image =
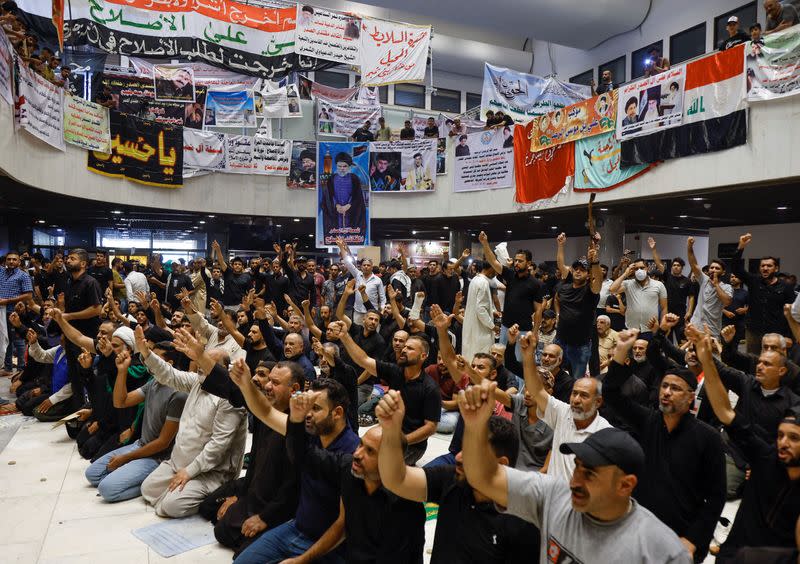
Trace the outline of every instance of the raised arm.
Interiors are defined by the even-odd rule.
[[[221,270],[224,274],[227,270],[228,266],[223,256],[220,245],[215,239],[212,243],[212,259],[215,258],[218,262]]]
[[[377,365],[376,360],[368,356],[353,340],[346,329],[345,324],[340,321],[329,324],[327,335],[329,340],[334,341],[339,340],[347,351],[350,357],[357,365],[366,370],[371,374],[377,374]]]
[[[609,293],[615,294],[620,293],[624,293],[625,289],[623,283],[632,273],[634,269],[632,264],[629,264],[624,271],[612,284],[609,288]]]
[[[85,349],[91,353],[96,353],[93,339],[84,335],[70,324],[63,316],[65,315],[58,308],[52,308],[51,313],[52,319],[57,323],[65,337],[71,342],[78,347]]]
[[[397,324],[399,330],[405,329],[406,319],[401,314],[397,302],[398,293],[391,284],[387,286],[388,302],[390,306],[393,318]]]
[[[595,242],[591,242],[587,251],[587,258],[589,263],[590,287],[592,293],[599,294],[602,287],[602,273],[599,262],[598,253],[598,246]],[[597,235],[599,238],[599,233]]]
[[[257,387],[253,381],[251,372],[244,360],[240,358],[234,362],[229,374],[231,379],[242,392],[248,408],[255,416],[274,431],[286,436],[288,415],[273,408],[271,403]]]
[[[503,267],[497,259],[495,254],[489,245],[488,238],[485,232],[481,231],[479,235],[479,241],[482,246],[485,260],[491,264],[497,274],[501,274],[503,270]]]
[[[648,237],[647,241],[648,245],[651,250],[654,261],[657,269],[663,274],[665,271],[665,266],[661,258],[656,246],[656,240],[652,237]]]
[[[562,280],[566,278],[569,273],[569,268],[566,266],[564,256],[564,248],[566,240],[566,234],[562,232],[557,237],[557,252],[556,256],[557,262],[557,268],[561,276]]]
[[[720,422],[725,425],[730,425],[736,416],[729,399],[728,393],[719,376],[716,364],[712,355],[712,346],[710,336],[702,334],[689,324],[686,333],[688,338],[694,342],[697,357],[703,368],[704,374],[704,388],[715,415]]]
[[[322,335],[322,331],[314,322],[310,309],[310,300],[303,300],[302,305],[305,322],[310,334],[314,338],[319,339]]]
[[[531,332],[519,338],[523,360],[523,371],[526,388],[530,391],[531,395],[535,402],[539,413],[545,413],[547,408],[550,396],[545,389],[537,369],[535,357],[536,343],[536,336]]]
[[[131,361],[130,355],[126,349],[115,356],[115,362],[117,369],[117,374],[113,390],[112,402],[115,408],[120,409],[131,407],[142,403],[145,399],[144,394],[138,389],[129,392],[126,386],[128,371]],[[85,349],[81,356],[89,353]]]
[[[695,241],[694,237],[687,237],[687,256],[689,264],[691,271],[695,276],[699,281],[703,274],[701,269],[697,261],[693,246],[694,246]]]
[[[352,324],[352,320],[345,314],[346,305],[349,299],[355,292],[355,285],[356,281],[354,277],[346,283],[343,293],[337,305],[336,314],[337,319],[345,324],[346,329],[348,330]]]

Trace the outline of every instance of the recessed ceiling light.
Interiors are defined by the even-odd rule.
[[[415,230],[413,230],[411,231],[412,235],[416,235],[417,233],[417,231]]]
[[[201,220],[197,222],[200,224],[205,224],[206,222],[207,221]]]
[[[276,224],[276,227],[280,227],[278,228],[282,227],[282,224]]]
[[[702,201],[706,198],[700,197],[693,197],[689,199],[692,201]]]
[[[38,220],[37,223],[41,224],[45,224],[46,222],[46,220]]]
[[[441,239],[445,239],[445,237],[443,236],[438,237]]]
[[[605,212],[608,211],[608,208],[599,208],[599,211]]]
[[[781,211],[789,209],[788,208],[788,206],[779,206],[778,205],[777,210],[781,210]]]
[[[558,226],[551,226],[552,231],[553,230],[557,230],[558,228]]]
[[[313,234],[309,234],[308,237],[314,237],[314,235]]]
[[[541,216],[537,215],[535,215],[531,217],[536,220],[541,219]]]
[[[216,216],[212,214],[208,215],[209,218],[215,218]]]
[[[447,226],[443,226],[444,231],[445,230],[449,230],[449,227]]]
[[[508,234],[512,233],[512,230],[507,230],[507,233],[510,233]]]
[[[294,218],[293,221],[296,222],[300,222],[300,219],[298,218]]]
[[[678,226],[674,226],[673,225],[672,229],[676,230],[680,228]]]
[[[684,219],[688,217],[688,215],[679,215],[679,218]]]
[[[112,210],[111,212],[112,214],[116,214],[118,215],[124,213],[120,210]]]

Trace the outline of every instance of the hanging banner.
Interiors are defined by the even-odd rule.
[[[486,62],[485,67],[480,110],[480,119],[485,122],[487,111],[501,111],[505,114],[511,116],[515,123],[526,123],[534,117],[568,106],[591,96],[590,88],[586,86],[561,82],[555,78],[545,78],[491,65]]]
[[[52,21],[55,28],[58,39],[59,48],[63,53],[64,49],[64,0],[52,0]]]
[[[575,142],[575,171],[573,189],[577,191],[603,191],[618,187],[647,171],[652,165],[638,165],[625,168],[621,168],[621,144],[616,138],[614,131],[587,138],[581,139]]]
[[[686,66],[678,66],[653,76],[623,86],[617,89],[618,97],[617,122],[616,131],[619,140],[648,135],[654,132],[678,126],[682,123],[685,73]]]
[[[233,72],[229,70],[198,62],[186,62],[181,64],[182,67],[191,69],[194,76],[195,84],[213,88],[218,91],[231,91],[252,90],[260,79],[255,77]],[[130,56],[129,60],[137,75],[153,78],[154,73],[154,64],[144,59]]]
[[[370,164],[369,151],[369,143],[319,142],[317,162],[318,186],[316,235],[317,247],[334,246],[339,236],[350,246],[361,246],[370,244],[370,214],[368,169]]]
[[[218,171],[224,171],[226,164],[226,143],[224,134],[200,131],[183,128],[183,169],[196,169]]]
[[[317,153],[317,143],[312,141],[294,141],[292,145],[292,151],[289,177],[287,179],[287,187],[292,188],[315,189],[317,169],[316,163]]]
[[[434,191],[436,182],[437,145],[438,139],[428,139],[424,140],[375,142],[370,143],[370,189],[374,192],[393,192]]]
[[[447,137],[447,133],[450,129],[446,124],[447,118],[441,113],[438,117],[430,116],[422,116],[414,115],[412,118],[412,126],[415,131],[415,139],[421,139],[426,138],[425,129],[431,125],[428,120],[433,117],[433,121],[432,125],[438,127],[438,138]]]
[[[359,94],[359,87],[349,88],[336,88],[305,79],[308,85],[311,98],[336,104],[349,101]]]
[[[170,187],[182,186],[183,180],[183,130],[179,127],[156,123],[112,110],[110,114],[111,132],[111,153],[107,154],[89,150],[87,168],[91,171],[111,177],[123,177],[146,185]]]
[[[14,106],[14,99],[12,91],[12,83],[13,61],[12,55],[13,49],[4,32],[0,34],[0,97],[9,104]]]
[[[272,139],[265,135],[257,133],[254,137],[253,150],[253,172],[257,174],[261,174],[277,176],[288,176],[290,172],[290,166],[292,147],[292,140]]]
[[[688,63],[686,67],[683,125],[631,140],[622,142],[622,166],[651,163],[676,158],[722,150],[745,144],[747,140],[746,77],[744,70],[745,45],[740,45]]]
[[[123,113],[131,114],[160,123],[172,125],[182,125],[189,128],[202,129],[206,98],[206,86],[196,85],[195,90],[195,102],[186,103],[182,102],[168,102],[156,101],[154,84],[152,78],[121,75],[106,75],[102,77],[101,84],[110,88],[112,97],[115,103],[115,109]]]
[[[524,126],[516,126],[514,133],[515,178],[516,186],[515,201],[520,204],[532,204],[538,201],[554,197],[566,187],[575,171],[575,156],[573,144],[562,144],[534,153],[530,151],[532,130],[532,122]]]
[[[364,125],[368,119],[371,123],[371,130],[374,134],[378,127],[378,120],[382,114],[382,109],[380,103],[362,104],[355,99],[339,104],[327,102],[317,99],[317,105],[318,119],[317,132],[321,134],[338,135],[348,137],[352,136],[356,129]]]
[[[153,73],[155,96],[156,101],[163,102],[195,102],[195,91],[194,76],[192,68],[184,65],[153,65]]]
[[[256,127],[256,118],[254,100],[252,93],[247,91],[233,92],[225,92],[209,91],[206,96],[204,127]]]
[[[101,91],[107,53],[98,52],[80,52],[70,49],[62,53],[62,67],[68,67],[71,71],[68,79],[65,84],[64,89],[74,95],[90,99],[92,95]],[[89,88],[83,86],[89,81]]]
[[[514,139],[511,126],[504,127],[470,134],[459,135],[455,149],[455,175],[453,191],[458,192],[504,188],[510,188],[514,180]]]
[[[91,151],[106,153],[111,153],[111,139],[109,115],[109,109],[93,102],[65,93],[63,109],[63,136],[65,141]]]
[[[552,146],[590,137],[611,131],[615,131],[616,127],[617,97],[617,89],[600,95],[534,118],[531,143],[531,151],[536,152]]]
[[[746,43],[747,98],[751,101],[769,100],[794,95],[800,92],[800,31],[794,26],[781,32],[763,36],[763,44]]]
[[[297,4],[297,22],[296,49],[299,54],[353,66],[360,66],[360,30],[361,20],[357,17],[347,13],[331,11],[308,5]]]
[[[361,29],[361,49],[362,85],[369,86],[410,82],[423,82],[425,77],[431,37],[431,27],[402,24],[371,18],[363,18]]]
[[[261,92],[263,108],[263,116],[267,118],[293,118],[302,117],[302,112],[299,99],[299,93],[295,84],[290,84],[274,90],[265,90]]]
[[[437,165],[436,169],[437,175],[442,175],[447,174],[447,138],[439,138],[437,141]]]
[[[227,161],[223,172],[230,173],[238,173],[251,174],[254,170],[253,154],[254,138],[249,136],[241,135],[226,135],[226,157]]]
[[[18,89],[19,125],[33,135],[48,144],[63,151],[66,150],[63,134],[62,120],[63,90],[29,69],[27,65],[18,65],[18,74],[19,78]]]
[[[204,61],[216,66],[254,76],[270,78],[284,75],[297,67],[313,71],[317,62],[307,58],[299,62],[295,50],[295,6],[278,8],[248,5],[230,0],[216,0],[212,2],[154,2],[150,0],[92,0],[87,2],[73,2],[69,23],[65,31],[65,39],[69,45],[88,44],[110,53],[140,57],[178,58]]]

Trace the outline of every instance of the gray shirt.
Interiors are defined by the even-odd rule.
[[[675,533],[650,512],[631,498],[631,511],[614,522],[601,522],[584,513],[577,512],[572,508],[570,487],[568,483],[546,475],[507,468],[508,504],[507,513],[521,518],[536,525],[541,530],[540,561],[578,564],[619,562],[624,563],[692,564],[692,558]]]
[[[638,329],[642,332],[649,332],[648,321],[653,317],[659,318],[659,299],[667,299],[666,288],[662,282],[649,278],[643,287],[635,278],[623,281],[622,287],[627,299],[627,307],[625,315],[626,327],[630,329]]]
[[[528,408],[524,402],[524,393],[512,395],[512,422],[517,435],[520,441],[520,448],[515,468],[520,470],[537,471],[541,469],[551,448],[553,439],[553,431],[542,419],[538,419],[536,423],[530,424],[528,420]]]
[[[714,337],[719,338],[722,324],[722,312],[724,307],[714,287],[710,282],[710,278],[701,271],[699,280],[700,286],[698,294],[697,303],[690,322],[697,327],[702,328],[704,324],[708,324],[710,330]],[[734,289],[728,284],[719,281],[719,285],[725,294],[731,297]]]
[[[788,20],[793,25],[798,24],[798,13],[796,8],[789,2],[781,3],[782,10],[777,20],[775,20],[768,18],[766,27],[767,31],[774,29],[781,23]]]
[[[187,396],[186,392],[178,392],[171,388],[160,383],[153,378],[137,390],[144,396],[144,410],[140,443],[146,444],[158,438],[166,421],[179,422]],[[159,453],[159,457],[165,458],[169,456],[172,445],[165,452]]]

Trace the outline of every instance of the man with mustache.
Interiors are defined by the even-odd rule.
[[[604,382],[603,399],[638,432],[639,441],[645,453],[645,469],[635,491],[636,499],[651,511],[677,534],[695,561],[700,563],[704,559],[726,497],[725,463],[722,441],[716,430],[696,418],[690,411],[695,399],[698,378],[686,369],[669,370],[661,380],[658,409],[643,406],[623,394],[621,388],[631,376],[632,370],[625,360],[638,335],[638,330],[633,329],[620,332],[616,349]]]

